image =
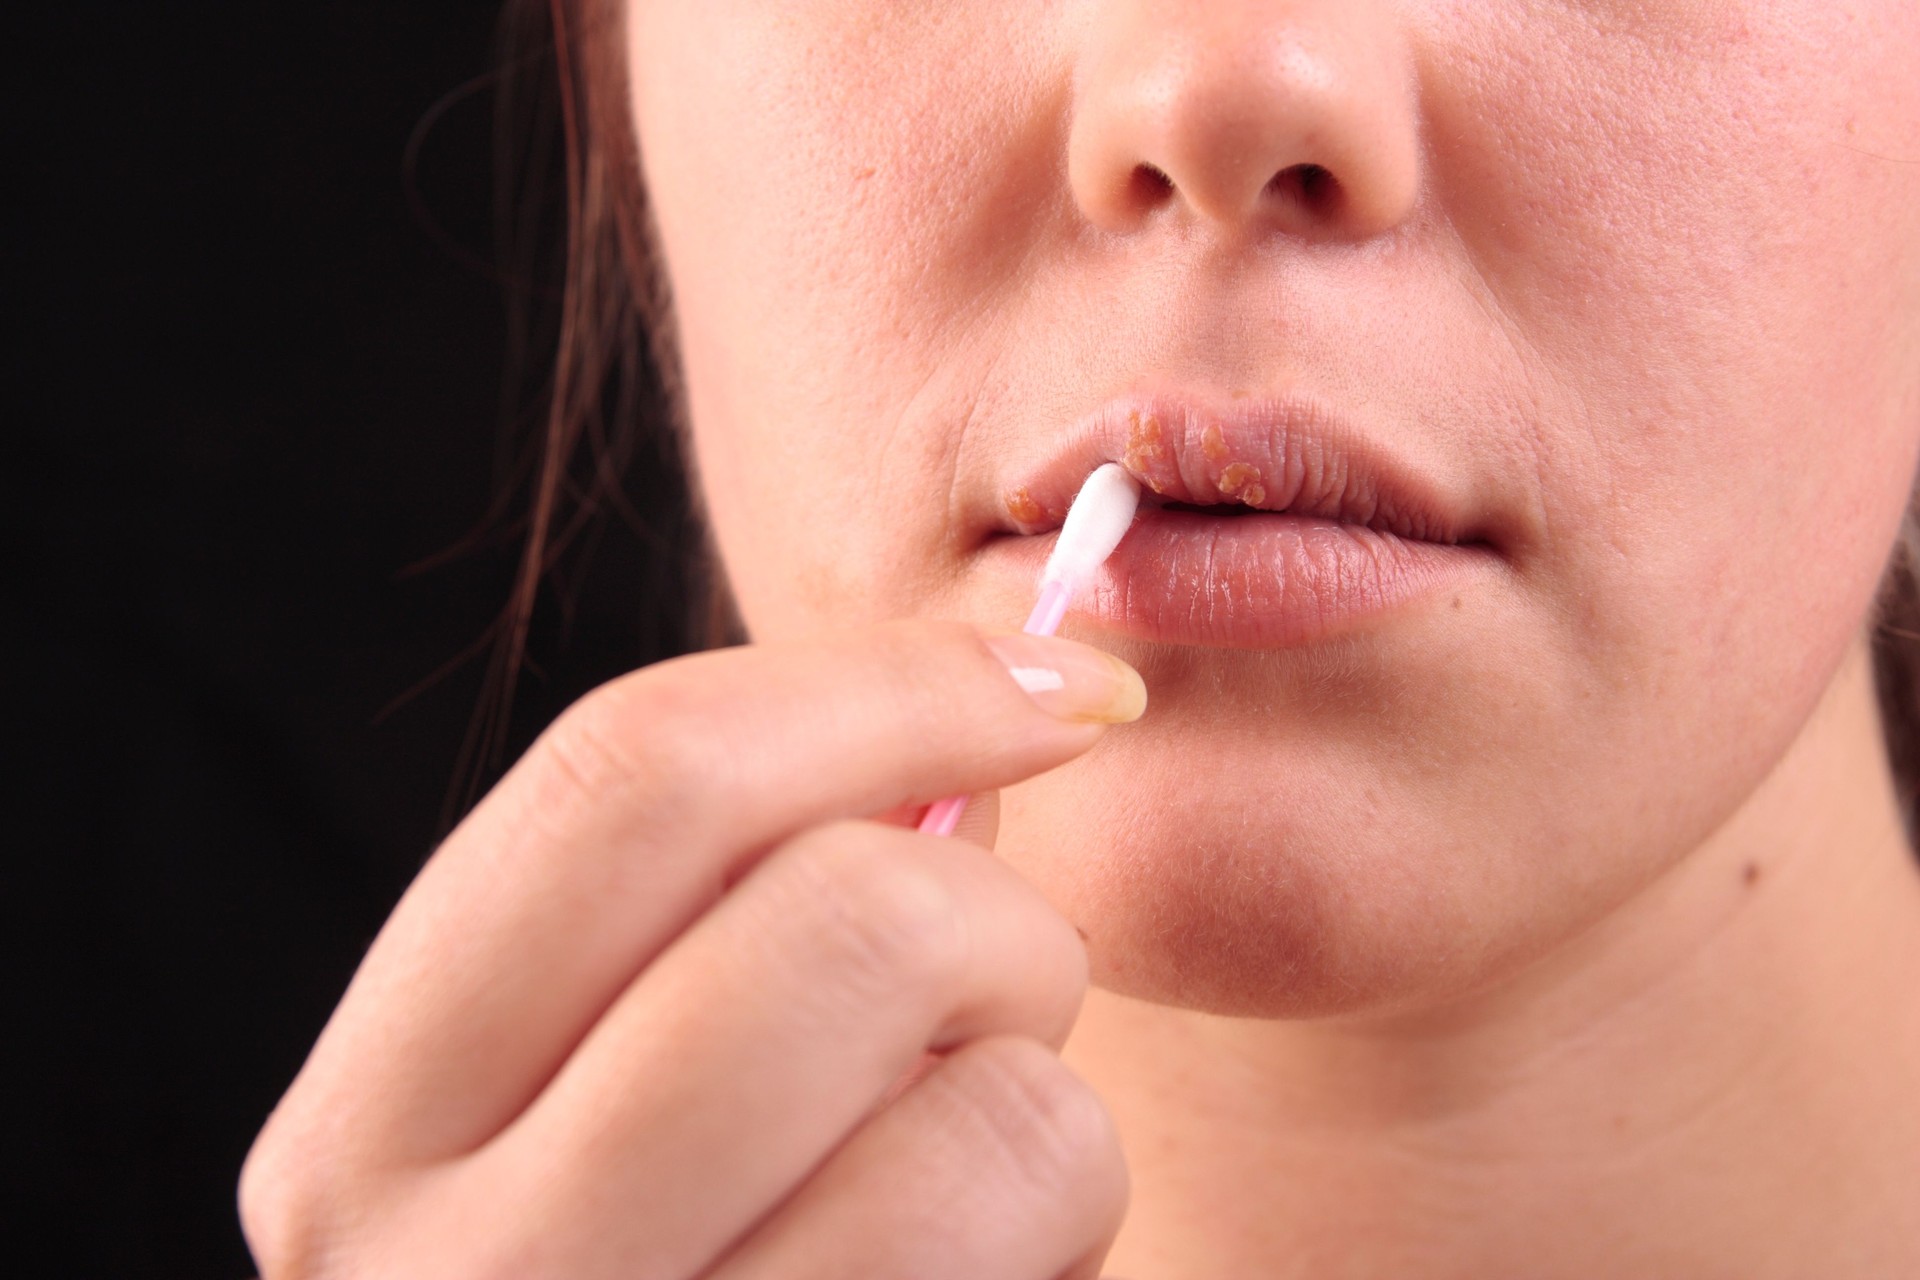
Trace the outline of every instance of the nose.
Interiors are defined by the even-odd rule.
[[[1076,58],[1067,168],[1073,196],[1085,218],[1104,230],[1124,233],[1139,230],[1164,211],[1177,210],[1225,235],[1278,231],[1307,236],[1364,240],[1406,219],[1419,197],[1421,178],[1417,93],[1407,41],[1383,0],[1107,0],[1090,8]]]

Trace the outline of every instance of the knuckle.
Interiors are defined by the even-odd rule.
[[[1126,1172],[1115,1126],[1099,1096],[1044,1046],[1022,1037],[1000,1036],[975,1041],[951,1057],[944,1071],[969,1124],[1021,1184],[1034,1194],[1084,1198],[1090,1187],[1102,1202],[1126,1198]]]
[[[901,835],[870,823],[841,822],[815,829],[790,844],[786,858],[797,875],[791,898],[799,904],[802,926],[817,957],[829,972],[825,991],[867,1007],[882,998],[933,1003],[949,998],[961,982],[968,959],[968,931],[959,903],[936,871],[901,848]]]
[[[568,707],[543,734],[532,804],[536,813],[552,815],[605,804],[610,797],[626,798],[648,809],[650,817],[658,818],[716,784],[712,768],[725,754],[706,751],[702,746],[715,730],[716,716],[696,704],[699,696],[678,687],[679,682],[643,671],[605,684]]]

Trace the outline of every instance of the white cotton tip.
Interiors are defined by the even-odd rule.
[[[1118,463],[1107,463],[1096,469],[1083,484],[1071,504],[1056,543],[1043,571],[1042,584],[1060,583],[1076,591],[1111,554],[1129,528],[1137,510],[1140,494],[1140,484]]]

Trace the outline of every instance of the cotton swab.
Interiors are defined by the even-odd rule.
[[[1107,463],[1096,469],[1077,492],[1041,576],[1039,596],[1023,630],[1031,635],[1052,636],[1057,630],[1074,595],[1087,584],[1125,535],[1136,513],[1140,495],[1139,483],[1118,463]],[[931,806],[917,829],[928,834],[951,835],[966,807],[966,795],[946,797]]]

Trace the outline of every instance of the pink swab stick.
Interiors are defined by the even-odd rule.
[[[1056,632],[1074,596],[1093,576],[1123,538],[1136,513],[1140,494],[1138,483],[1119,464],[1109,462],[1094,470],[1073,499],[1053,551],[1042,573],[1038,598],[1022,630],[1031,635],[1050,636]],[[968,796],[959,795],[942,798],[931,806],[918,826],[920,832],[945,836],[953,833],[966,807]]]

